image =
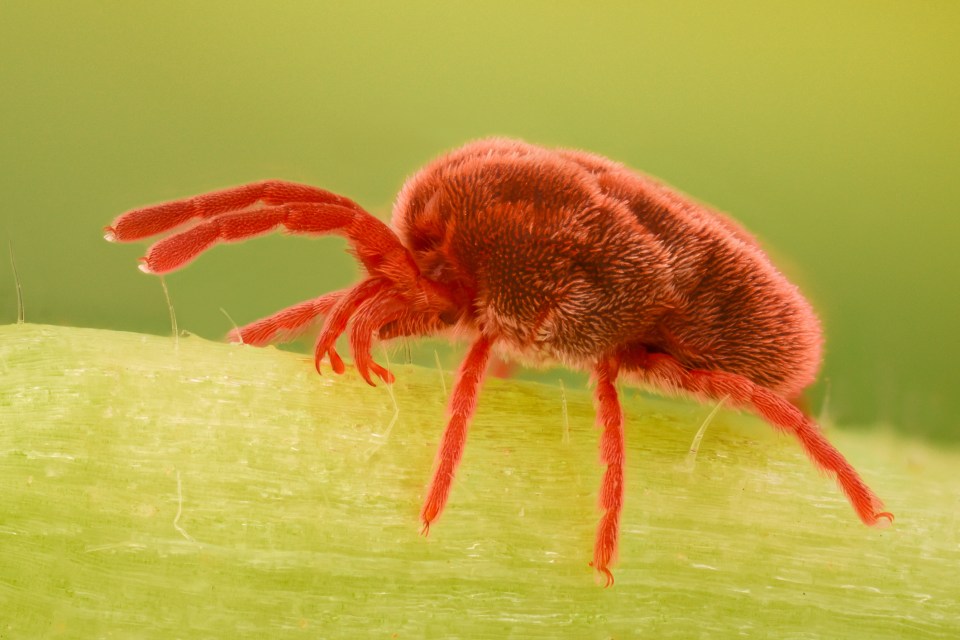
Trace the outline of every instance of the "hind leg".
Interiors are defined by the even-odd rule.
[[[651,354],[632,353],[628,357],[631,371],[637,373],[647,383],[668,392],[688,392],[705,399],[719,400],[729,396],[729,404],[747,409],[761,416],[777,429],[791,433],[800,442],[808,456],[820,469],[835,477],[862,522],[868,525],[885,526],[893,520],[893,514],[883,510],[883,502],[867,485],[849,462],[829,441],[814,422],[788,400],[740,375],[723,372],[687,368],[671,355],[659,353]]]

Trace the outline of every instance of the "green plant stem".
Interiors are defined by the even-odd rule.
[[[444,423],[446,399],[438,370],[394,365],[394,389],[369,387],[353,372],[317,375],[309,358],[275,350],[125,333],[27,324],[0,326],[0,638],[49,637],[648,637],[954,637],[960,630],[957,451],[938,451],[882,433],[829,433],[899,518],[886,530],[863,528],[832,481],[817,474],[794,443],[752,417],[722,409],[706,430],[693,465],[687,464],[690,445],[710,406],[656,399],[626,389],[627,482],[620,557],[612,589],[600,589],[589,566],[600,476],[590,392],[494,379],[486,382],[449,505],[426,539],[419,535],[418,513]]]

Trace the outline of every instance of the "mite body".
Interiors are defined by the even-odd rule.
[[[347,331],[357,371],[372,385],[371,372],[387,382],[393,376],[369,356],[373,339],[449,334],[468,338],[472,344],[459,370],[433,478],[421,514],[425,533],[445,505],[492,348],[534,366],[553,361],[592,372],[601,437],[600,456],[606,467],[599,498],[601,511],[592,564],[611,585],[623,498],[624,419],[614,384],[619,377],[666,392],[681,392],[755,411],[777,428],[793,433],[818,467],[834,475],[863,523],[886,524],[893,518],[842,455],[826,440],[815,423],[789,402],[814,380],[820,363],[822,338],[817,317],[800,292],[775,269],[754,239],[736,223],[653,180],[602,157],[577,151],[552,150],[507,139],[475,141],[430,163],[404,185],[394,206],[392,230],[348,199],[320,189],[278,181],[257,183],[127,212],[107,228],[107,239],[132,242],[201,219],[190,227],[152,245],[140,268],[158,274],[178,269],[217,242],[240,240],[282,227],[293,234],[343,234],[368,274],[358,285],[301,303],[237,330],[230,337],[256,346],[291,338],[324,318],[314,351],[317,368],[325,355],[338,374],[345,369],[333,343]]]
[[[770,263],[751,236],[721,214],[707,210],[662,185],[599,156],[569,151],[555,152],[513,141],[497,140],[471,144],[429,165],[404,186],[394,212],[393,226],[426,276],[464,294],[465,330],[497,335],[497,343],[528,363],[541,364],[546,358],[589,371],[599,354],[642,350],[670,354],[687,367],[736,373],[782,394],[795,395],[814,380],[820,360],[821,339],[818,321],[806,300]]]

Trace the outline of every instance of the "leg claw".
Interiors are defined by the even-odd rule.
[[[894,515],[890,512],[882,512],[874,514],[874,520],[873,525],[882,528],[886,528],[892,525],[894,519]],[[885,519],[885,521],[881,521],[881,519]]]
[[[590,561],[589,565],[595,568],[598,572],[604,576],[604,588],[610,588],[614,583],[614,578],[612,572],[608,569],[606,565],[600,565]]]

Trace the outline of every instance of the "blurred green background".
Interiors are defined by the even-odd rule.
[[[834,419],[846,425],[885,425],[940,440],[958,440],[960,276],[960,99],[960,5],[954,2],[653,3],[493,2],[478,3],[10,2],[0,3],[0,231],[16,253],[28,321],[168,333],[168,311],[158,281],[135,269],[144,247],[106,245],[100,229],[128,208],[269,177],[306,182],[348,195],[384,218],[403,179],[436,154],[474,138],[495,134],[596,151],[646,171],[733,215],[759,236],[822,312],[828,343],[817,403],[827,394]],[[358,274],[340,239],[313,241],[276,235],[207,254],[187,270],[167,277],[181,327],[207,337],[220,337],[231,327],[221,308],[240,324],[354,280]],[[15,282],[9,260],[0,260],[0,319],[16,320]]]

